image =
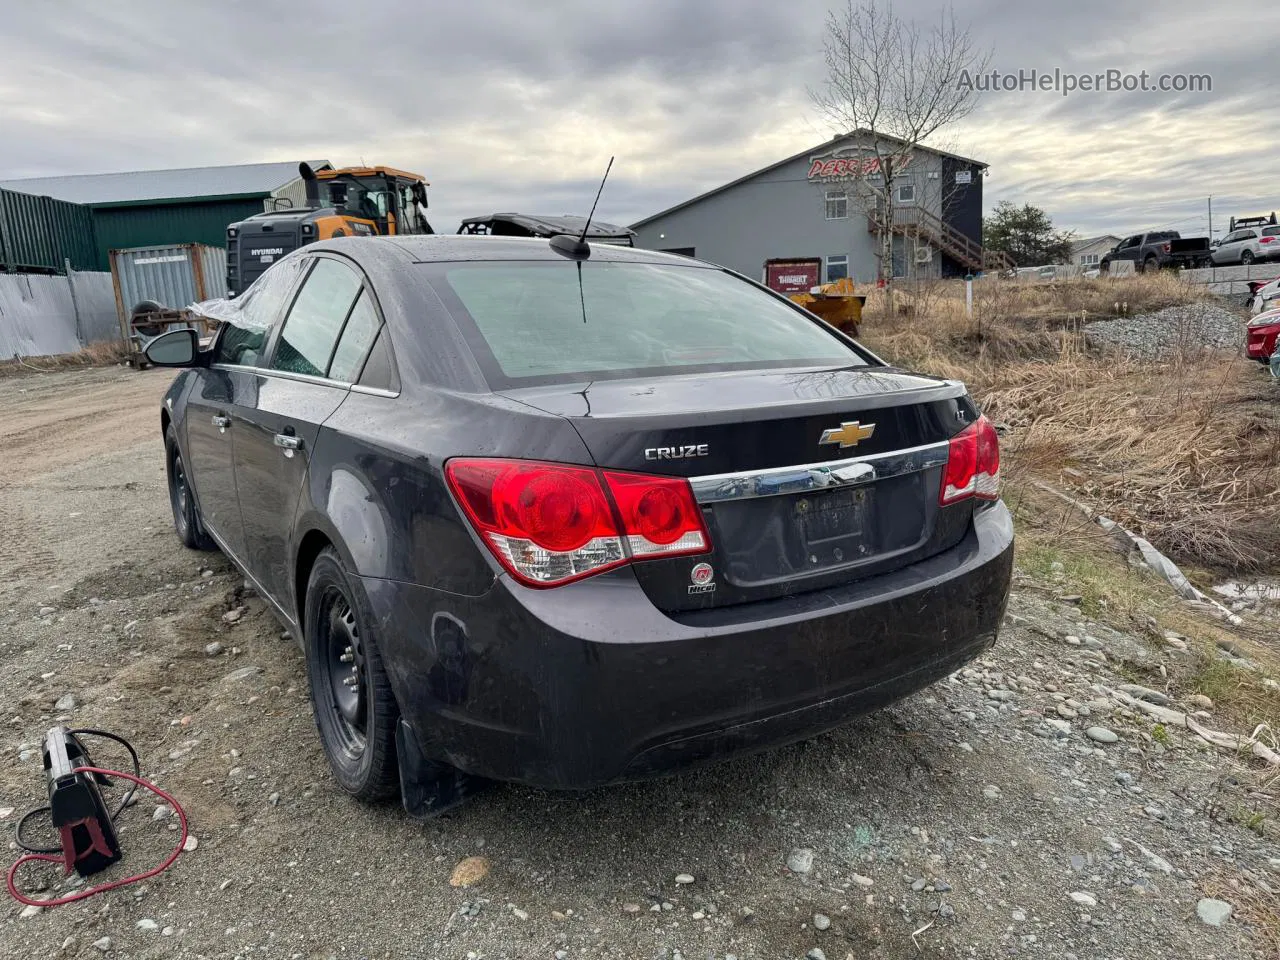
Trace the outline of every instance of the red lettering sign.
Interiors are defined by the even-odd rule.
[[[861,177],[875,177],[881,175],[881,166],[880,159],[873,155],[818,158],[811,161],[811,165],[807,172],[807,180],[851,179]],[[903,172],[911,162],[911,155],[896,160],[894,166],[897,172]]]

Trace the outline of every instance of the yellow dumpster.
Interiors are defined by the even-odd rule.
[[[867,298],[865,294],[858,293],[852,280],[848,278],[842,279],[813,287],[807,291],[787,294],[789,299],[813,313],[828,323],[850,336],[857,336],[863,307]]]

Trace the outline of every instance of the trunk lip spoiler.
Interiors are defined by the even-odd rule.
[[[950,441],[944,440],[920,446],[858,457],[791,466],[732,472],[694,477],[689,480],[696,500],[700,505],[855,486],[946,465]]]

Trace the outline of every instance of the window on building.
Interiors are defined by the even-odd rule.
[[[845,191],[827,191],[826,196],[826,219],[846,219],[848,215],[848,199]]]
[[[896,198],[898,203],[907,204],[912,204],[916,202],[916,196],[915,185],[912,183],[900,183],[896,185]]]
[[[834,255],[826,257],[826,273],[825,282],[832,282],[849,277],[848,268],[848,255]]]
[[[908,245],[910,238],[896,234],[892,239],[891,273],[894,279],[905,279],[908,274],[909,252]]]

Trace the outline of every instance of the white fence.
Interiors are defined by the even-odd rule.
[[[111,275],[104,272],[73,272],[66,276],[52,276],[29,274],[0,274],[0,359],[73,353],[92,343],[120,338],[120,330]]]

